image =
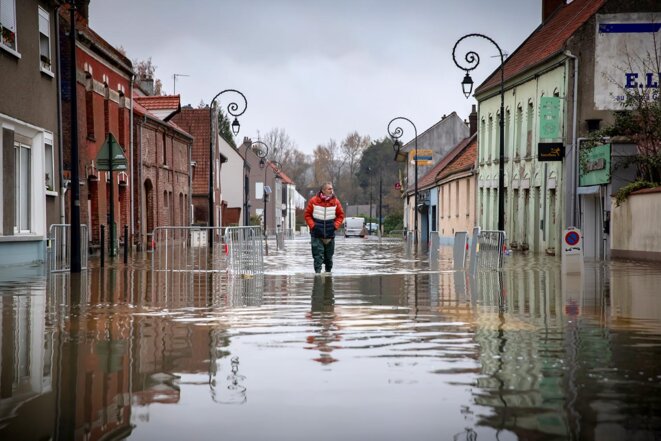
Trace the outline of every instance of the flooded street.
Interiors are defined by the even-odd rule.
[[[406,251],[403,241],[337,239],[333,275],[314,276],[309,240],[287,240],[283,251],[270,244],[263,277],[233,278],[225,272],[201,274],[150,271],[150,254],[140,254],[126,267],[118,259],[101,268],[95,260],[83,275],[4,272],[0,288],[0,440],[85,440],[118,439],[145,440],[368,440],[658,440],[661,436],[661,264],[638,262],[586,262],[583,276],[561,276],[559,257],[508,256],[503,272],[479,272],[475,279],[452,269],[451,250],[443,249],[438,263]]]

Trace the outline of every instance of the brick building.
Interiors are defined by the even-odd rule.
[[[134,96],[134,132],[135,146],[133,156],[133,162],[136,166],[133,178],[134,216],[135,231],[134,242],[143,245],[156,226],[186,226],[191,224],[191,212],[190,208],[191,194],[191,154],[194,138],[172,122],[171,118],[180,111],[180,96]]]
[[[111,180],[110,172],[97,170],[97,156],[108,134],[112,133],[124,152],[125,157],[129,158],[130,133],[129,126],[131,102],[126,93],[131,90],[133,74],[131,61],[88,27],[87,1],[82,1],[77,11],[76,82],[76,91],[78,115],[78,134],[81,217],[81,223],[89,226],[89,240],[91,245],[96,246],[100,243],[100,225],[110,223],[110,186],[114,185],[114,220],[118,232],[129,223],[130,200],[128,170],[124,172],[114,172]],[[62,77],[62,96],[63,158],[65,174],[71,174],[71,123],[70,112],[72,95],[69,85],[70,72],[64,69]],[[71,54],[66,33],[70,27],[68,10],[64,7],[61,13],[60,41],[61,61],[63,65],[70,65]]]
[[[176,125],[192,135],[194,139],[191,151],[191,191],[192,215],[191,224],[208,225],[209,221],[209,171],[211,119],[209,107],[194,109],[187,105],[180,112],[173,116],[172,120]],[[214,225],[222,225],[222,209],[220,176],[221,164],[228,159],[218,150],[219,143],[215,141],[213,155],[213,193]],[[213,133],[218,133],[217,126],[217,121],[214,121]]]

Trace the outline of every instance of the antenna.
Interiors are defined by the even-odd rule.
[[[176,95],[176,83],[177,77],[189,77],[190,75],[183,74],[179,74],[175,73],[174,75],[173,73],[173,95]]]

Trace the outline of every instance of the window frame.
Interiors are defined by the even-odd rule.
[[[18,32],[17,25],[16,2],[15,0],[0,0],[0,48],[9,52],[18,58],[21,58],[18,48],[17,38]],[[11,15],[11,21],[3,25],[2,20],[3,12]],[[13,41],[13,48],[9,43],[5,43],[6,35],[11,34]]]
[[[32,194],[32,146],[23,142],[14,140],[14,161],[16,169],[14,184],[15,202],[14,225],[14,234],[18,235],[25,234],[30,234],[32,231],[31,221],[32,222],[31,204],[33,195]],[[21,184],[22,176],[21,172],[22,158],[21,154],[24,150],[29,154],[27,158],[27,176],[26,180],[28,188],[22,189]],[[22,229],[23,220],[21,215],[22,209],[22,200],[21,196],[25,197],[26,210],[27,216],[27,229]]]
[[[53,74],[52,62],[51,33],[51,25],[50,14],[47,10],[40,6],[38,6],[38,21],[39,43],[39,65],[42,72],[49,74]],[[42,53],[42,36],[45,37],[47,44],[46,43],[47,52],[46,54]],[[42,30],[42,18],[46,21]],[[43,60],[45,56],[46,60]]]
[[[46,190],[47,194],[57,194],[56,184],[55,167],[55,152],[53,138],[52,134],[45,134],[44,141],[44,186]],[[50,190],[49,187],[49,179],[45,178],[50,174]]]

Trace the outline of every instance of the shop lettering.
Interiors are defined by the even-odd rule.
[[[639,82],[640,74],[635,72],[629,72],[625,74],[625,88],[629,89],[634,88],[658,88],[659,80],[661,73],[645,73],[643,78],[640,78],[645,81]]]

